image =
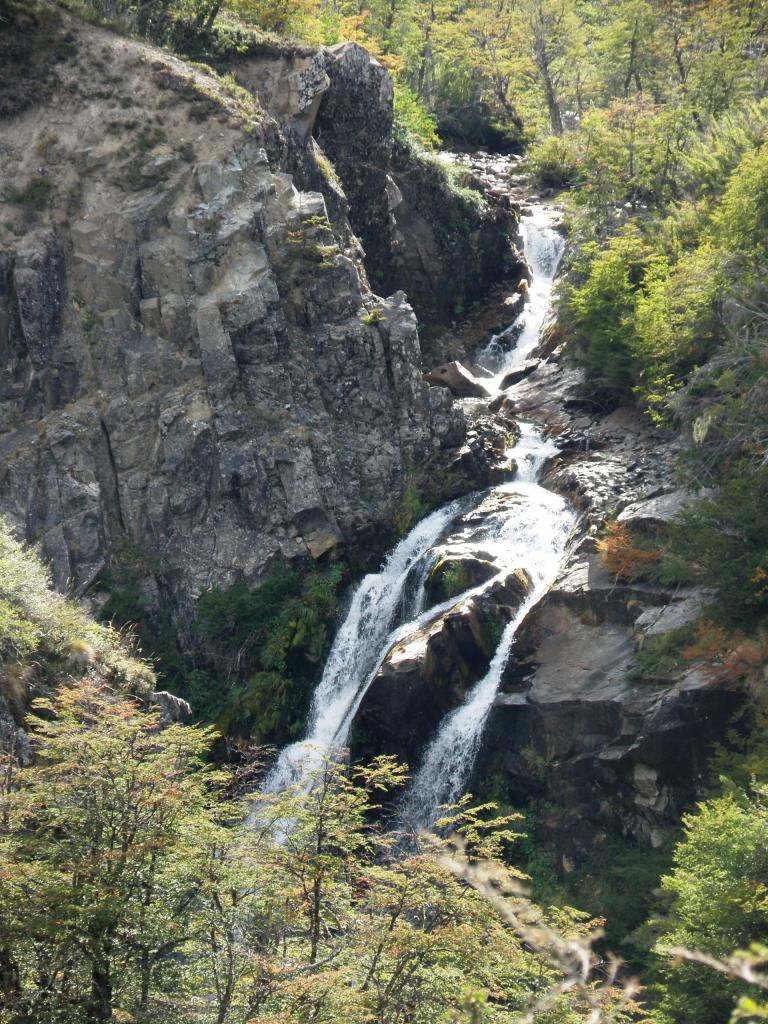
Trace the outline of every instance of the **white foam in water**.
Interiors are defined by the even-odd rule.
[[[311,775],[311,770],[325,754],[345,745],[352,718],[374,673],[394,640],[393,634],[398,612],[402,608],[406,587],[413,567],[438,541],[441,535],[461,510],[463,503],[456,501],[434,512],[419,522],[388,556],[380,572],[367,575],[354,593],[348,613],[334,641],[320,682],[314,694],[306,738],[283,749],[264,786],[268,792],[279,792],[290,785],[299,784]]]
[[[541,438],[536,428],[522,423],[519,441],[508,453],[519,467],[515,481],[495,488],[493,493],[507,493],[518,498],[489,515],[483,527],[482,547],[492,554],[498,576],[437,607],[422,612],[424,582],[438,545],[467,506],[467,501],[455,501],[426,517],[389,554],[380,572],[366,576],[353,595],[349,610],[337,635],[313,700],[306,738],[283,749],[264,785],[265,792],[277,793],[292,785],[310,787],[314,769],[324,757],[344,747],[356,712],[376,672],[393,644],[418,630],[463,598],[491,586],[513,568],[526,568],[533,581],[533,589],[517,616],[505,629],[487,675],[471,691],[464,704],[446,717],[426,752],[402,804],[403,817],[414,827],[429,827],[439,815],[439,806],[457,799],[465,785],[476,756],[485,723],[513,646],[516,630],[528,610],[541,598],[555,576],[574,525],[574,516],[561,497],[540,487],[537,481],[545,461],[558,451],[554,444]],[[512,351],[503,351],[503,335],[493,341],[480,358],[496,371],[496,388],[507,371],[527,357],[536,345],[551,305],[552,284],[563,252],[563,239],[552,227],[556,214],[540,206],[522,220],[526,255],[533,272],[529,301],[514,326],[518,342]]]
[[[528,457],[527,468],[514,483],[501,486],[500,490],[519,494],[525,501],[516,504],[498,539],[498,545],[504,549],[507,565],[527,569],[533,581],[533,588],[516,617],[507,625],[486,676],[472,689],[464,703],[446,717],[425,753],[401,805],[402,818],[407,825],[415,829],[431,827],[439,815],[440,806],[454,802],[461,794],[474,764],[484,727],[498,689],[502,674],[512,651],[515,634],[526,613],[538,602],[555,578],[576,519],[562,497],[539,486],[534,480],[545,460],[552,452],[547,442],[540,441],[537,447],[533,430],[529,427],[521,439]]]
[[[527,359],[538,343],[542,327],[551,309],[553,283],[563,255],[564,241],[562,235],[552,227],[558,218],[556,212],[544,207],[535,207],[530,214],[521,218],[521,230],[526,258],[534,276],[530,284],[528,300],[517,320],[503,332],[493,338],[477,357],[478,362],[497,373],[497,384],[510,369]],[[516,344],[510,350],[506,342],[514,334],[518,335]]]

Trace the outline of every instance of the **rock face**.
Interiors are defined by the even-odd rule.
[[[647,585],[620,586],[606,574],[594,555],[576,555],[543,603],[531,615],[522,632],[523,657],[507,670],[507,685],[492,710],[481,758],[476,769],[476,782],[492,775],[501,780],[512,803],[541,797],[550,808],[542,818],[540,839],[557,851],[563,865],[585,859],[605,831],[617,832],[651,846],[659,846],[679,821],[680,815],[701,794],[712,744],[720,739],[744,698],[740,693],[713,683],[702,666],[685,666],[654,680],[636,670],[635,656],[645,637],[658,636],[701,613],[701,596],[667,592]]]
[[[445,165],[397,139],[393,133],[392,83],[387,71],[356,43],[343,43],[323,49],[303,71],[304,83],[314,77],[322,89],[313,129],[316,140],[333,165],[348,200],[351,225],[363,244],[366,268],[374,289],[384,294],[405,289],[421,323],[443,322],[452,319],[499,280],[518,279],[527,269],[514,243],[519,237],[519,215],[506,196],[484,188],[480,180],[474,182],[485,194],[469,195],[453,188]],[[327,87],[321,79],[320,68],[327,77]]]
[[[657,847],[678,824],[681,813],[702,793],[712,744],[723,737],[744,696],[713,680],[703,664],[681,662],[654,674],[638,660],[638,652],[649,643],[692,622],[706,610],[705,592],[670,589],[654,582],[623,583],[608,573],[595,550],[595,537],[609,513],[652,537],[681,508],[687,495],[675,488],[673,466],[677,446],[626,409],[603,417],[591,410],[579,375],[555,361],[543,365],[507,391],[504,400],[519,416],[547,423],[564,449],[545,475],[544,484],[566,495],[581,512],[582,536],[545,599],[527,616],[517,635],[516,654],[505,669],[503,685],[492,710],[472,785],[479,790],[488,778],[495,778],[512,804],[538,800],[547,809],[539,815],[539,840],[557,852],[563,868],[586,858],[607,832],[618,833]]]
[[[533,584],[525,570],[517,569],[497,578],[480,593],[461,599],[431,623],[394,645],[387,655],[368,689],[356,717],[356,739],[353,743],[353,754],[364,757],[366,753],[366,733],[375,732],[375,750],[395,754],[413,765],[444,716],[464,701],[471,686],[487,672],[503,627],[516,615]]]
[[[374,289],[382,294],[405,289],[422,324],[443,324],[459,315],[471,302],[486,295],[497,282],[509,281],[513,287],[529,272],[515,244],[519,242],[519,209],[495,183],[462,169],[463,181],[472,183],[474,191],[454,188],[448,164],[401,141],[393,129],[393,86],[388,72],[357,43],[348,42],[318,49],[261,47],[256,55],[247,54],[233,62],[233,74],[285,128],[294,172],[313,188],[323,191],[334,227],[347,236],[348,245],[361,243],[366,271]]]
[[[97,579],[117,548],[128,549],[154,571],[159,594],[184,607],[207,587],[256,580],[275,556],[320,558],[344,545],[366,544],[387,526],[405,485],[405,466],[415,473],[464,441],[463,419],[443,389],[430,389],[422,379],[416,319],[402,292],[385,299],[370,293],[353,232],[338,227],[342,200],[332,214],[322,193],[299,191],[286,168],[295,164],[288,130],[228,94],[218,83],[168,55],[111,34],[65,22],[77,60],[60,65],[55,138],[35,108],[3,125],[2,178],[15,182],[13,197],[0,202],[0,500],[5,515],[51,564],[57,584],[83,592]],[[310,57],[295,56],[285,116],[308,135],[326,79]],[[263,74],[285,99],[275,62]]]

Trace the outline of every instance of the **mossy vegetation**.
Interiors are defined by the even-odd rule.
[[[304,726],[311,694],[331,639],[345,573],[341,565],[301,572],[283,565],[275,566],[258,586],[250,587],[242,583],[204,593],[199,600],[182,649],[177,628],[158,600],[158,567],[148,562],[136,548],[126,544],[117,550],[112,568],[102,576],[98,587],[107,589],[110,596],[100,611],[103,618],[132,629],[144,654],[156,664],[161,684],[189,701],[198,720],[216,724],[222,732],[261,743],[282,744],[298,736]]]
[[[48,204],[53,188],[52,184],[48,179],[41,177],[34,177],[22,186],[9,185],[4,191],[2,197],[5,201],[30,208],[37,211],[43,210]]]

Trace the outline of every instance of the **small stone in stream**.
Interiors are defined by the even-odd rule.
[[[500,386],[501,390],[505,390],[529,376],[540,366],[541,359],[531,359],[526,361],[515,367],[506,374],[502,380]]]
[[[497,416],[499,420],[508,425],[516,424],[516,420],[515,416],[516,410],[516,405],[510,398],[505,395],[499,395],[489,403],[488,409]]]
[[[424,378],[428,384],[444,387],[450,390],[455,397],[488,397],[489,393],[488,389],[478,380],[458,361],[454,361],[436,368],[426,373]]]

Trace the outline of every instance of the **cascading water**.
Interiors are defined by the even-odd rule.
[[[535,207],[530,214],[521,218],[521,231],[523,238],[525,256],[533,275],[530,283],[527,303],[520,315],[513,324],[500,334],[493,337],[486,347],[479,353],[476,362],[498,374],[497,382],[512,368],[527,359],[538,343],[542,327],[550,311],[553,283],[563,254],[564,242],[563,236],[552,227],[558,218],[556,212],[545,207]],[[516,343],[510,348],[510,342],[516,338]]]
[[[520,514],[510,516],[499,539],[508,560],[528,571],[533,581],[533,589],[513,620],[506,627],[486,676],[472,689],[463,705],[447,715],[426,751],[399,809],[405,826],[415,829],[431,827],[439,815],[439,807],[454,802],[462,791],[472,770],[482,735],[520,624],[555,579],[576,520],[563,498],[539,486],[537,481],[546,459],[558,452],[554,443],[543,441],[535,428],[522,423],[519,442],[509,453],[518,465],[517,480],[498,489],[518,494],[525,501],[516,507]],[[496,372],[493,384],[497,392],[506,373],[527,358],[538,343],[543,325],[551,310],[553,283],[565,248],[562,236],[553,227],[557,213],[539,206],[521,220],[525,255],[533,273],[527,305],[513,326],[493,338],[476,360]],[[516,335],[516,345],[508,350],[503,342]]]
[[[419,522],[388,556],[380,572],[367,575],[354,593],[348,613],[336,637],[312,702],[307,737],[284,748],[265,783],[266,791],[278,792],[309,777],[313,765],[328,752],[344,746],[352,719],[371,677],[397,636],[397,620],[410,619],[421,609],[415,606],[423,592],[423,578],[429,567],[429,561],[424,561],[421,576],[416,582],[416,595],[411,607],[407,607],[407,590],[414,568],[434,546],[463,508],[463,501],[455,501],[434,512]]]
[[[486,676],[473,688],[464,704],[448,715],[426,752],[401,805],[402,819],[413,829],[430,827],[438,816],[440,806],[452,803],[461,793],[473,766],[486,720],[490,711],[514,643],[516,632],[528,611],[537,603],[554,580],[576,519],[562,497],[539,486],[535,481],[546,458],[553,453],[553,447],[528,433],[524,441],[529,458],[517,481],[497,489],[518,495],[523,499],[515,508],[521,514],[508,518],[497,541],[505,550],[505,560],[528,571],[533,581],[533,588],[515,618],[507,625]],[[518,447],[513,454],[521,455]]]
[[[540,599],[556,574],[575,520],[562,498],[541,488],[536,481],[546,459],[558,451],[555,445],[542,439],[536,428],[522,423],[519,441],[508,453],[518,467],[517,480],[494,489],[494,494],[509,495],[512,500],[489,518],[482,548],[491,551],[499,575],[487,583],[471,589],[440,606],[423,611],[424,580],[434,561],[436,546],[450,534],[450,528],[468,508],[478,505],[488,494],[455,501],[426,517],[389,554],[380,572],[365,577],[352,597],[349,611],[337,635],[312,702],[307,737],[283,749],[263,788],[276,793],[292,785],[309,786],[319,760],[345,746],[353,718],[374,676],[393,644],[418,630],[469,594],[481,591],[515,567],[528,570],[534,587],[516,618],[506,627],[486,677],[474,687],[464,704],[446,717],[423,759],[403,802],[403,817],[415,827],[432,825],[440,805],[457,798],[472,768],[484,726],[514,642],[515,633],[526,612]],[[528,303],[514,326],[493,340],[479,357],[497,376],[484,382],[498,391],[504,374],[533,351],[550,308],[552,285],[563,250],[562,238],[552,227],[556,214],[540,206],[523,219],[525,253],[533,272]],[[514,330],[518,344],[509,352],[504,345]]]

